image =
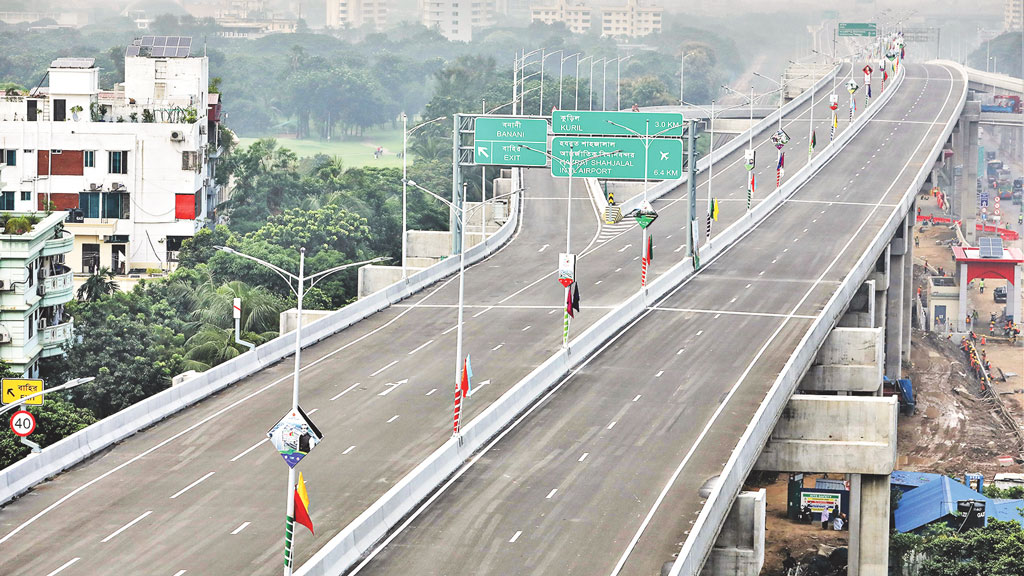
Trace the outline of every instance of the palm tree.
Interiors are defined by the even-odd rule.
[[[203,283],[194,290],[190,298],[193,320],[203,325],[210,325],[225,329],[233,329],[233,319],[232,310],[234,298],[241,298],[241,331],[249,333],[263,334],[276,331],[279,323],[279,313],[285,306],[284,302],[266,289],[260,286],[253,287],[241,281],[233,281],[218,286],[210,282]]]
[[[119,286],[115,279],[116,277],[115,273],[107,267],[101,267],[99,271],[92,275],[82,284],[77,292],[77,299],[90,302],[98,300],[104,296],[110,295],[119,290]]]

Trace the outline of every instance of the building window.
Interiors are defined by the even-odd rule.
[[[53,121],[65,121],[67,112],[66,107],[66,99],[53,99]]]
[[[21,191],[20,197],[22,201],[31,201],[31,191]]]
[[[108,172],[112,174],[128,174],[128,151],[108,151],[108,164],[109,168]]]
[[[0,210],[14,210],[14,191],[3,191],[0,195]]]
[[[182,154],[182,170],[197,171],[199,167],[198,156],[198,151],[184,151]]]
[[[79,208],[82,212],[84,217],[89,218],[99,218],[100,210],[100,194],[97,192],[81,192],[79,195]]]
[[[130,202],[128,193],[104,193],[103,198],[100,217],[104,218],[125,219],[129,219],[129,210]]]
[[[9,166],[17,166],[17,149],[9,149],[0,151],[1,156],[0,161],[5,163]]]
[[[84,167],[89,168],[95,168],[95,151],[87,150],[83,152]]]

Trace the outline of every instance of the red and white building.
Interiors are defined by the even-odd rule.
[[[74,248],[65,261],[75,273],[89,273],[105,266],[121,274],[134,270],[173,269],[181,243],[210,222],[219,192],[214,182],[216,159],[219,155],[218,128],[220,117],[219,94],[208,94],[209,70],[206,56],[192,56],[191,38],[148,36],[135,40],[125,51],[125,81],[105,91],[99,87],[99,71],[92,58],[63,58],[53,61],[40,85],[26,94],[0,96],[0,209],[17,212],[56,210],[69,212],[65,228],[74,234]]]

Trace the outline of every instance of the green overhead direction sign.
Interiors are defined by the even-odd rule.
[[[573,176],[605,179],[644,180],[645,152],[643,139],[620,137],[589,137],[554,137],[552,144],[552,157],[558,159],[552,162],[552,176],[557,177],[569,177],[570,151],[573,159]],[[647,157],[647,180],[669,180],[682,178],[683,154],[682,140],[677,139],[652,139]],[[589,157],[605,156],[588,161]]]
[[[590,111],[554,111],[552,118],[552,131],[556,134],[590,135],[643,136],[680,137],[683,135],[683,118],[681,113],[661,113]]]
[[[536,166],[542,167],[547,165],[547,139],[548,125],[546,119],[498,118],[487,118],[481,117],[476,119],[474,135],[475,139],[474,150],[475,164],[482,165]]]
[[[838,25],[838,37],[877,37],[877,27],[876,23],[848,23],[840,22]]]

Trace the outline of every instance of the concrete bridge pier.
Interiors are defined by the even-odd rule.
[[[906,228],[905,243],[905,253],[903,257],[903,265],[902,320],[901,336],[902,334],[901,359],[902,365],[909,368],[911,364],[912,321],[913,317],[915,291],[914,286],[913,265],[914,243],[913,239],[916,222],[916,199],[911,205],[905,221]]]
[[[908,252],[909,226],[909,221],[913,213],[909,213],[897,229],[888,246],[888,284],[886,292],[885,334],[886,348],[884,371],[890,378],[897,379],[901,374],[901,364],[903,359],[904,329],[906,324],[904,317],[909,308],[904,284],[912,286],[912,278],[906,277],[907,263],[912,261],[905,257]]]
[[[981,111],[980,102],[971,90],[959,121],[963,135],[963,156],[964,172],[963,185],[960,189],[959,204],[963,233],[968,243],[972,245],[976,244],[976,213],[978,208],[977,191],[977,179],[985,174],[978,175],[978,154],[979,122]]]
[[[867,280],[860,287],[853,297],[846,311],[839,321],[838,326],[852,328],[872,328],[876,326],[875,310],[876,298],[875,280]]]
[[[886,322],[887,300],[887,294],[889,282],[890,270],[889,266],[890,260],[889,253],[890,249],[888,245],[879,257],[870,278],[875,287],[874,322],[873,327],[884,327]]]

